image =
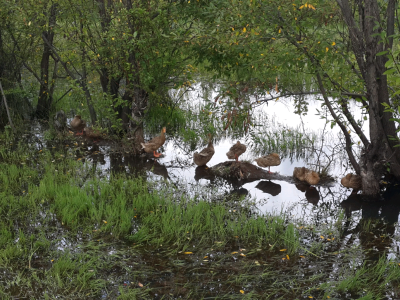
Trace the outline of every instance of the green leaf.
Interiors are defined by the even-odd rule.
[[[376,56],[380,56],[388,53],[388,51],[384,51],[377,53]]]
[[[390,75],[396,72],[396,70],[397,69],[393,68],[391,69],[390,69],[384,72],[383,74],[386,75]]]

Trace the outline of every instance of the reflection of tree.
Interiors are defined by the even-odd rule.
[[[383,195],[385,201],[377,202],[370,202],[362,201],[362,195],[352,194],[340,204],[344,209],[347,218],[342,235],[342,237],[350,235],[350,237],[346,244],[353,242],[357,237],[360,239],[360,245],[365,250],[366,259],[375,261],[379,259],[380,255],[385,252],[387,248],[389,248],[392,242],[392,237],[395,231],[394,223],[398,222],[398,218],[400,211],[400,206],[397,200],[399,196],[400,192],[399,188],[389,188]],[[352,212],[361,210],[361,218],[357,225],[352,229],[350,229],[350,220]]]

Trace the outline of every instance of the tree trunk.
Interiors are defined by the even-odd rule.
[[[51,96],[49,92],[49,76],[50,58],[52,51],[49,45],[45,42],[43,46],[43,50],[41,62],[40,75],[40,81],[41,83],[38,98],[38,102],[36,110],[36,116],[41,119],[49,119],[50,108],[51,106],[52,100]],[[49,30],[42,33],[50,44],[53,44],[54,34],[53,30],[52,30],[56,23],[56,16],[58,4],[53,4],[50,9],[49,16],[49,20],[48,24],[49,26]]]
[[[364,80],[369,108],[369,116],[370,144],[366,146],[363,152],[359,163],[360,167],[360,174],[362,178],[363,194],[370,196],[374,196],[379,194],[380,190],[379,182],[386,171],[387,167],[390,166],[390,173],[394,175],[397,179],[400,179],[400,153],[394,149],[395,142],[389,140],[388,135],[396,136],[395,125],[391,118],[393,118],[392,114],[384,111],[383,103],[389,103],[389,95],[386,75],[382,75],[386,71],[385,64],[388,59],[384,56],[375,56],[380,52],[385,50],[391,45],[383,43],[379,34],[383,29],[375,24],[381,24],[380,15],[380,8],[376,0],[365,0],[357,3],[360,13],[358,25],[354,19],[348,0],[337,0],[341,10],[344,19],[348,27],[352,49],[355,55],[360,72]],[[388,12],[387,32],[393,32],[394,22],[391,21],[393,17],[394,12]],[[389,0],[389,6],[392,7],[394,0]]]

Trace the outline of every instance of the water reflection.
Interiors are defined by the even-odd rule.
[[[256,185],[256,189],[257,188],[265,193],[267,193],[273,196],[276,196],[281,193],[281,185],[270,181],[267,181],[263,180],[265,181],[261,181]]]
[[[384,201],[367,202],[362,200],[362,195],[356,194],[351,194],[346,200],[342,201],[340,205],[345,209],[346,220],[342,237],[348,236],[346,244],[349,245],[353,244],[356,239],[359,238],[361,247],[364,251],[366,261],[377,261],[383,253],[388,254],[392,248],[393,239],[395,234],[400,211],[400,205],[398,201],[400,190],[397,188],[389,188],[383,195]],[[352,229],[352,214],[357,211],[361,211],[361,217],[356,225]]]
[[[168,172],[168,171],[165,165],[161,164],[156,160],[154,159],[150,159],[144,163],[144,169],[149,171],[157,175],[162,176],[166,181],[166,179],[170,179]]]
[[[197,168],[196,166],[194,178],[196,181],[197,182],[201,179],[205,179],[211,181],[209,182],[214,182],[215,178],[215,176],[207,166],[198,166]]]

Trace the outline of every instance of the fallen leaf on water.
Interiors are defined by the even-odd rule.
[[[243,294],[245,293],[244,290],[240,290],[240,293]]]
[[[184,254],[193,254],[193,252],[184,252]]]
[[[279,251],[286,251],[288,249],[282,249]]]

